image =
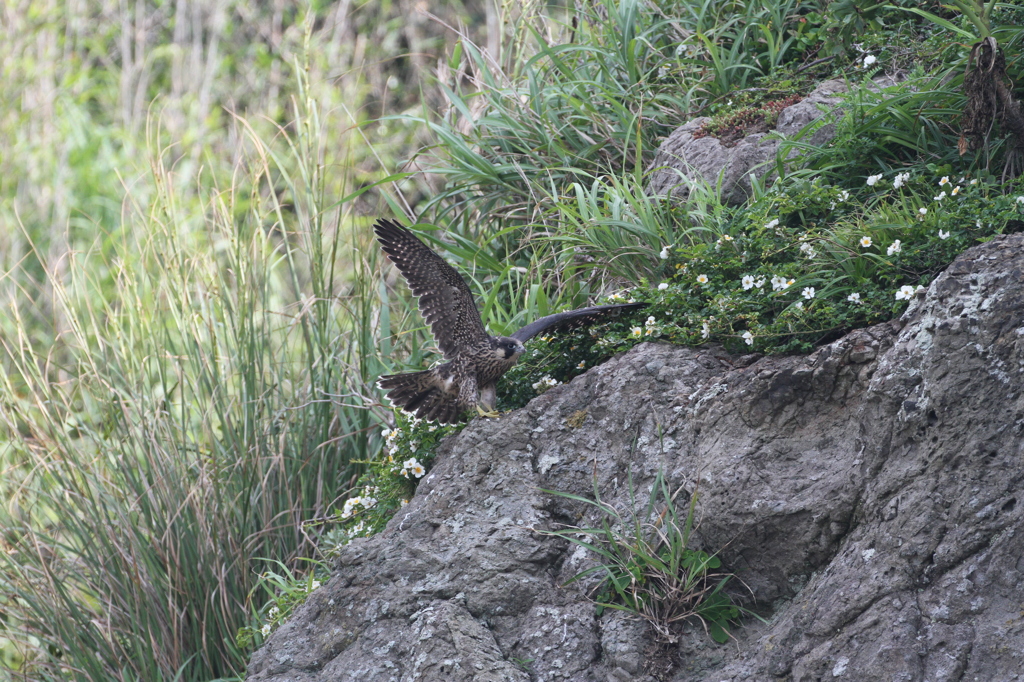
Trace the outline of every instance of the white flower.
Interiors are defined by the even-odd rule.
[[[792,285],[796,281],[792,279],[788,280],[784,277],[776,276],[772,278],[771,282],[773,290],[780,291],[785,289]]]
[[[939,239],[943,240],[948,239],[951,233],[948,231],[944,231],[940,229],[938,232]]]
[[[644,324],[648,327],[653,327],[656,323],[656,318],[653,316],[649,316]]]
[[[814,299],[816,291],[814,287],[806,287],[802,290],[802,294],[805,299]]]
[[[915,288],[911,286],[907,285],[903,285],[895,295],[896,300],[908,300],[912,298],[915,293]]]
[[[318,580],[314,579],[311,583],[309,589],[309,591],[313,591],[321,587],[321,582]]]
[[[668,259],[669,257],[669,247],[665,246],[661,251],[659,255],[661,259]]]
[[[979,179],[975,178],[971,180],[969,184],[973,185],[977,184],[978,180]]]
[[[1024,203],[1024,196],[1020,196],[1016,197],[1016,202],[1019,203]]]
[[[867,68],[876,63],[878,59],[873,55],[866,55],[863,60],[863,68]]]
[[[753,276],[749,275],[746,275],[742,277],[741,283],[744,290],[749,290],[755,286],[755,281]]]
[[[384,438],[388,438],[391,432],[389,429],[386,429],[382,430],[381,435]]]
[[[872,241],[871,237],[867,236],[863,236],[859,241],[860,246],[863,248],[868,248],[872,246]]]
[[[878,174],[876,175],[871,175],[867,177],[866,182],[867,186],[874,186],[878,181],[882,179],[882,174]]]
[[[705,274],[701,274],[697,276],[696,281],[700,284],[705,284],[708,282],[708,278]]]
[[[816,257],[816,252],[812,245],[804,241],[799,248],[800,252],[805,254],[807,258],[812,259]]]
[[[897,239],[887,248],[887,255],[890,256],[897,253],[901,253],[901,240]]]
[[[631,330],[631,335],[638,338],[642,336],[643,330],[638,326],[634,326]]]
[[[839,200],[840,202],[844,202],[848,200],[849,198],[849,192],[846,190],[842,190],[839,196]]]
[[[272,619],[277,617],[280,612],[279,608],[276,606],[272,606],[268,611],[268,617]]]
[[[703,339],[709,338],[710,334],[710,328],[708,322],[704,321],[702,325],[702,330],[701,335]]]
[[[269,635],[271,628],[270,624],[267,624],[263,625],[260,631],[261,635],[265,637]]]
[[[772,229],[778,226],[779,225],[779,221],[778,219],[774,219],[765,224],[765,228],[768,229]]]
[[[669,285],[668,284],[668,283],[663,282],[658,285],[658,290],[663,291],[667,289]]]
[[[951,190],[950,194],[951,196],[955,196],[960,193],[961,188],[960,186],[957,186]]]
[[[366,509],[372,508],[377,502],[376,498],[364,496],[360,498],[361,507],[362,506]]]
[[[585,369],[585,362],[583,361],[581,361],[577,366],[578,369]]]
[[[754,341],[753,335],[750,331],[746,331],[742,336],[745,341],[747,345],[753,345]]]
[[[979,218],[977,221],[976,219],[976,227],[980,229],[981,227],[982,229],[982,224]]]
[[[939,183],[940,187],[950,183],[948,176],[944,176],[940,179]]]
[[[346,519],[352,516],[355,511],[355,508],[360,505],[361,499],[359,496],[350,498],[344,503],[341,518]]]
[[[862,302],[860,294],[855,292],[848,295],[846,300],[852,303],[857,304],[861,304]]]
[[[532,385],[532,388],[536,391],[541,392],[557,385],[559,382],[548,375],[546,375]],[[634,327],[634,330],[638,330],[638,327]],[[635,335],[639,337],[639,334]]]
[[[946,196],[946,192],[942,190],[938,196],[934,197],[934,201],[939,201],[943,200]],[[1019,198],[1024,200],[1024,197]]]
[[[898,189],[909,180],[911,174],[907,173],[898,173],[894,179],[893,184],[894,188]]]
[[[763,276],[756,281],[755,280],[754,286],[759,289],[760,289],[765,285],[766,281],[767,280]]]
[[[926,215],[928,211],[927,208],[922,207],[918,209],[918,212],[921,217],[920,219],[923,220]]]
[[[400,502],[400,508],[404,508],[406,506],[410,503],[410,500],[406,499],[402,499]]]
[[[803,301],[798,301],[793,304],[796,309],[802,311],[804,310],[804,305]]]

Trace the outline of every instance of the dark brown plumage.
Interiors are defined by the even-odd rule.
[[[419,308],[447,362],[426,371],[381,376],[378,383],[392,403],[421,418],[446,423],[456,423],[464,411],[475,408],[482,414],[495,415],[496,382],[517,360],[525,350],[523,343],[546,330],[589,323],[606,314],[643,307],[642,303],[599,306],[558,313],[541,318],[506,337],[493,337],[486,332],[468,285],[456,270],[398,222],[380,219],[373,228],[381,247],[405,278],[412,292],[419,300]]]

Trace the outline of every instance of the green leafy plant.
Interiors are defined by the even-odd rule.
[[[250,649],[260,644],[282,623],[289,618],[296,608],[306,601],[310,593],[320,588],[327,579],[329,572],[325,563],[307,559],[310,569],[302,572],[293,571],[290,567],[280,561],[271,561],[276,569],[262,572],[250,593],[249,603],[253,611],[253,623],[239,629],[236,640],[237,645],[244,650]]]
[[[820,41],[821,51],[832,56],[844,54],[849,48],[867,32],[878,30],[881,26],[880,13],[887,3],[874,0],[831,0],[820,13],[816,12],[809,18],[818,29],[811,35]]]
[[[354,538],[371,536],[381,531],[394,514],[407,504],[414,494],[419,482],[429,472],[435,458],[437,446],[444,437],[461,431],[467,424],[439,425],[418,419],[397,409],[393,414],[394,426],[382,430],[383,446],[378,457],[360,462],[367,468],[339,510],[335,509],[325,517],[307,522],[304,526],[308,532],[322,536],[318,545],[318,552],[325,557],[333,557]]]
[[[696,490],[690,495],[685,514],[680,516],[677,510],[677,499],[685,486],[672,492],[660,472],[654,480],[648,500],[639,512],[631,475],[629,479],[629,509],[624,513],[600,499],[595,480],[594,500],[573,494],[548,490],[544,492],[591,507],[601,520],[598,527],[568,527],[537,532],[564,538],[593,554],[597,563],[569,579],[566,583],[591,582],[588,594],[597,606],[598,615],[608,607],[640,616],[651,624],[662,641],[676,642],[678,625],[686,621],[698,621],[713,640],[720,643],[728,642],[731,627],[737,623],[742,613],[752,613],[734,604],[724,587],[734,575],[718,571],[723,566],[719,557],[692,546],[698,496]]]

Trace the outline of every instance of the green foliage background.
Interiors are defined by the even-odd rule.
[[[856,0],[600,1],[569,6],[532,3],[311,2],[307,3],[9,2],[0,18],[0,84],[0,545],[0,675],[41,680],[239,680],[250,652],[329,571],[329,554],[353,536],[375,532],[415,489],[417,466],[428,467],[442,431],[392,414],[371,384],[379,374],[430,365],[433,345],[403,285],[380,260],[368,227],[379,214],[402,215],[469,277],[488,328],[500,334],[556,310],[617,297],[650,303],[642,316],[536,343],[498,389],[507,410],[642,340],[722,344],[737,352],[801,352],[853,328],[899,314],[907,303],[893,294],[926,283],[965,247],[1022,224],[1019,182],[1000,176],[1007,145],[997,129],[986,148],[960,156],[956,147],[962,73],[974,23],[938,3],[899,2],[885,8]],[[735,121],[737,111],[808,92],[818,78],[845,77],[852,86],[835,141],[818,149],[797,138],[782,147],[800,154],[741,206],[723,205],[716,187],[695,183],[686,202],[645,195],[644,184],[656,146],[674,127],[699,114]],[[996,3],[991,20],[1015,83],[1020,75],[1020,8]],[[783,289],[743,286],[743,277],[793,280]],[[870,79],[884,72],[904,80],[881,90]]]

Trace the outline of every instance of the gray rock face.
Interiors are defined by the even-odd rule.
[[[693,136],[710,118],[704,117],[693,119],[675,131],[665,139],[649,169],[651,173],[647,190],[650,194],[669,194],[681,198],[688,196],[689,188],[684,178],[698,179],[712,186],[716,185],[722,172],[722,199],[737,205],[750,197],[751,189],[749,174],[754,173],[758,178],[773,169],[762,165],[775,158],[781,140],[779,136],[792,137],[810,123],[836,109],[846,88],[844,81],[830,80],[822,83],[802,101],[781,110],[774,135],[767,133],[755,133],[747,135],[733,146],[725,146],[716,138],[708,136],[694,140]],[[829,122],[817,129],[805,141],[820,146],[835,136],[834,122]]]
[[[332,578],[252,657],[249,682],[460,680],[615,681],[665,679],[681,681],[843,680],[1014,680],[1024,672],[1024,534],[1021,529],[1024,458],[1024,237],[997,238],[968,251],[915,300],[903,319],[854,332],[806,357],[735,358],[717,349],[644,344],[535,399],[527,407],[497,420],[478,419],[448,441],[411,504],[380,535],[347,546]],[[745,582],[768,625],[751,620],[735,631],[736,643],[717,646],[696,625],[675,647],[656,649],[649,626],[608,610],[599,618],[576,586],[558,587],[586,564],[585,554],[563,540],[530,531],[562,521],[587,525],[586,509],[540,491],[544,488],[591,496],[594,475],[603,499],[623,509],[628,503],[627,474],[644,500],[659,469],[672,485],[699,485],[700,542]]]

